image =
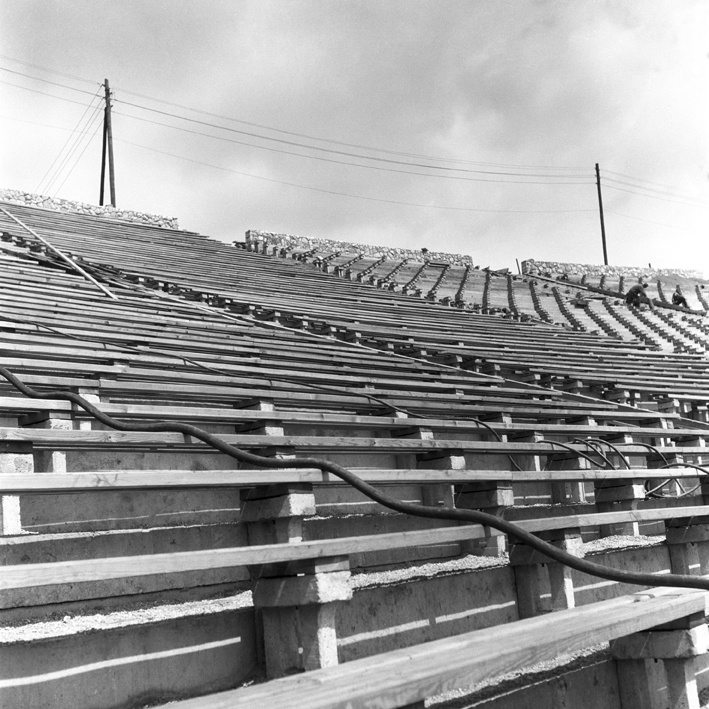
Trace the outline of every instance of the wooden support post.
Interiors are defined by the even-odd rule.
[[[696,656],[706,654],[709,650],[709,633],[703,613],[698,613],[665,625],[618,639],[611,642],[611,653],[619,666],[619,683],[626,682],[628,687],[620,686],[622,703],[622,709],[654,709],[663,706],[643,693],[643,686],[650,686],[645,659],[663,660],[667,683],[669,709],[700,709],[694,662]],[[625,662],[633,663],[623,668]]]
[[[346,557],[327,558],[249,567],[254,582],[253,602],[262,619],[265,664],[268,678],[275,678],[294,673],[338,665],[336,627],[335,623],[338,603],[352,599],[352,589],[349,561]]]
[[[518,602],[518,611],[520,618],[532,617],[543,613],[575,607],[575,597],[571,569],[534,550],[516,539],[511,539],[510,544],[510,563],[514,568]],[[583,557],[581,533],[579,528],[572,528],[545,533],[540,536],[554,545],[578,557]]]

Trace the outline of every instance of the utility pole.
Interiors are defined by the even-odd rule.
[[[605,230],[602,198],[599,165],[597,162],[595,166],[597,190],[598,196],[600,219],[602,240],[604,260],[604,265],[608,266],[608,261]]]
[[[103,132],[102,161],[101,170],[100,193],[99,205],[103,206],[104,202],[104,190],[106,162],[108,157],[110,195],[111,199],[111,206],[116,207],[114,163],[112,134],[111,113],[111,94],[108,79],[105,79],[104,87],[105,93],[104,123]]]

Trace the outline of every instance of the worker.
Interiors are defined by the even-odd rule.
[[[647,289],[648,285],[647,283],[638,283],[629,289],[625,297],[626,304],[638,307],[640,306],[641,302],[646,302],[651,308],[652,306],[650,300],[646,294],[645,289]]]
[[[682,294],[680,285],[678,284],[675,291],[672,296],[672,303],[677,306],[681,306],[687,308],[689,307],[686,299]]]

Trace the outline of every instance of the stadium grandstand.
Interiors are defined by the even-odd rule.
[[[699,709],[709,687],[709,632],[705,621],[709,584],[709,413],[709,331],[702,273],[607,269],[525,260],[517,274],[476,264],[470,256],[388,249],[253,231],[232,245],[177,228],[175,221],[55,205],[51,209],[6,195],[0,201],[0,522],[2,537],[0,706],[40,709],[208,709],[282,707],[497,709],[540,707],[591,709]],[[648,282],[648,305],[627,306],[624,293],[638,281]],[[688,307],[670,302],[678,285]]]

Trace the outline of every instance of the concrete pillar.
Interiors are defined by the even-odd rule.
[[[709,649],[709,632],[702,612],[650,630],[633,634],[611,642],[611,654],[618,662],[622,709],[660,709],[660,704],[651,697],[643,696],[643,685],[649,686],[650,680],[647,674],[648,664],[639,662],[649,659],[663,660],[668,696],[669,709],[700,709],[694,662],[696,656],[706,654]],[[630,686],[622,687],[624,681]],[[632,663],[624,668],[624,663]]]
[[[442,450],[433,450],[428,453],[416,456],[417,468],[441,470],[445,469],[465,469],[465,459],[460,456],[450,455],[448,451]],[[434,507],[454,507],[454,488],[452,484],[441,483],[443,484],[422,484],[421,489],[422,504]],[[395,429],[392,435],[397,438],[404,438],[418,440],[435,440],[435,435],[431,429],[422,427],[412,426],[411,428]]]
[[[549,612],[576,607],[571,569],[538,552],[520,541],[512,539],[510,543],[510,564],[514,568],[518,602],[518,612],[521,619]],[[539,536],[563,550],[579,557],[583,556],[581,533],[579,528],[556,530]]]
[[[23,427],[40,429],[61,430],[73,430],[74,426],[71,414],[38,414],[30,417],[26,417],[22,422]],[[57,450],[35,451],[35,471],[40,472],[67,473],[67,457],[65,451]]]
[[[709,517],[701,517],[667,520],[665,524],[666,528],[666,540],[669,550],[672,573],[680,574],[699,575],[706,573],[702,560],[705,555],[701,553],[701,547],[706,545],[709,540]]]
[[[0,475],[5,474],[29,474],[34,473],[34,460],[32,444],[23,442],[1,442],[0,447]],[[11,536],[23,533],[21,520],[20,499],[19,495],[2,495],[0,499],[0,536]]]
[[[640,502],[645,499],[645,487],[643,479],[618,479],[598,482],[595,487],[596,505],[599,512],[637,510]],[[600,533],[601,537],[617,535],[639,535],[639,524],[635,522],[600,525]],[[641,456],[626,456],[631,467],[645,467],[646,458]],[[606,439],[612,444],[633,444],[633,437],[629,435],[624,435],[619,437]],[[616,466],[620,468],[626,465],[611,451],[605,453]]]
[[[352,588],[348,557],[327,558],[249,567],[254,581],[253,594],[254,605],[262,619],[263,650],[268,678],[274,678],[298,672],[338,665],[336,626],[336,614],[338,603],[352,599]]]

